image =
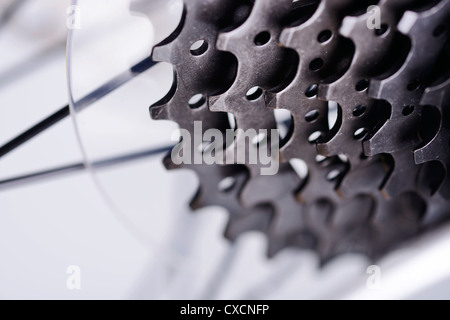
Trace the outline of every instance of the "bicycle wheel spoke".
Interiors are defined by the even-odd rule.
[[[114,91],[140,74],[148,70],[157,64],[150,58],[146,58],[133,66],[127,71],[119,75],[77,101],[73,103],[77,111],[80,111]],[[0,158],[4,156],[53,126],[70,115],[70,107],[67,105],[16,137],[0,147]]]
[[[6,25],[14,15],[21,7],[24,4],[29,0],[15,0],[12,4],[7,7],[0,16],[0,28]]]
[[[0,191],[6,189],[17,186],[26,184],[32,182],[39,181],[50,178],[83,170],[87,168],[85,164],[80,162],[55,168],[7,179],[0,181]],[[154,148],[124,155],[109,158],[91,163],[91,167],[97,169],[101,169],[123,164],[145,158],[156,156],[170,151],[174,147],[171,145],[169,146],[165,146],[158,148]]]

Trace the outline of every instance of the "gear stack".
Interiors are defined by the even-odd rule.
[[[416,237],[448,220],[450,216],[450,159],[449,76],[450,0],[433,1],[415,0],[253,0],[185,0],[182,20],[174,33],[154,48],[152,59],[171,63],[174,67],[174,84],[167,96],[150,108],[152,118],[171,120],[195,136],[194,122],[202,122],[202,134],[213,127],[224,133],[231,128],[236,132],[234,141],[224,146],[223,156],[234,151],[241,141],[250,149],[252,142],[246,142],[245,130],[267,130],[268,135],[256,143],[257,149],[277,138],[269,131],[289,124],[288,134],[280,139],[281,149],[274,159],[281,161],[276,175],[261,175],[261,164],[248,161],[238,164],[175,164],[170,154],[163,160],[168,169],[194,169],[201,184],[190,206],[195,209],[219,205],[228,210],[230,217],[225,235],[233,240],[246,231],[257,230],[267,234],[269,255],[273,256],[284,248],[291,247],[315,251],[323,262],[343,253],[358,252],[375,259],[404,242]],[[205,149],[198,139],[188,139],[178,144],[192,150],[192,157],[201,156]],[[291,121],[277,122],[276,110],[290,111]],[[306,164],[307,174],[299,174],[295,165],[300,162]],[[380,23],[371,27],[373,21]]]

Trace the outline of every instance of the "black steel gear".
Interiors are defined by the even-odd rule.
[[[270,256],[289,246],[317,251],[323,262],[344,252],[360,252],[372,258],[378,257],[400,243],[417,236],[450,217],[449,194],[450,176],[447,172],[450,164],[448,103],[449,65],[446,60],[450,35],[450,1],[394,0],[277,0],[232,1],[228,0],[186,0],[181,24],[172,35],[153,49],[153,60],[170,62],[174,67],[174,84],[168,95],[150,108],[152,118],[176,121],[181,128],[194,134],[194,121],[202,121],[202,133],[211,128],[220,129],[224,135],[227,129],[275,129],[280,126],[273,113],[277,109],[289,110],[292,116],[289,132],[282,140],[279,172],[275,175],[261,175],[262,164],[248,162],[228,165],[186,164],[176,165],[169,154],[164,161],[168,168],[186,168],[194,170],[200,178],[200,188],[190,206],[194,209],[217,205],[226,208],[231,214],[226,236],[232,240],[247,230],[260,230],[268,236]],[[233,143],[224,146],[223,158],[244,140],[247,148],[255,148],[239,130]],[[376,4],[381,16],[381,25],[375,30],[366,25],[372,14],[366,10]],[[193,151],[192,158],[205,151],[192,140],[180,142]],[[308,174],[300,177],[296,172],[294,162],[300,160],[307,164]],[[336,124],[329,124],[331,106],[338,104]],[[439,170],[434,161],[441,161],[444,178],[435,177]],[[273,138],[269,132],[260,143],[270,145]],[[230,124],[229,115],[234,116],[235,124]],[[429,112],[430,104],[437,112]]]

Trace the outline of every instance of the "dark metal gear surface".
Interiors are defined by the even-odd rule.
[[[163,160],[168,169],[184,168],[194,170],[199,178],[199,189],[191,204],[192,209],[214,206],[224,207],[231,214],[225,235],[232,240],[248,230],[259,230],[268,236],[270,256],[287,247],[314,250],[323,262],[343,253],[358,252],[375,259],[406,241],[416,237],[448,220],[450,216],[450,155],[449,76],[450,0],[298,0],[185,0],[183,16],[176,31],[153,49],[153,60],[170,62],[174,68],[174,86],[162,100],[149,108],[154,119],[172,120],[192,135],[196,134],[194,123],[202,121],[201,134],[215,128],[225,134],[231,129],[236,131],[235,139],[224,147],[223,158],[243,142],[247,150],[271,144],[278,137],[270,135],[270,130],[289,125],[288,134],[281,139],[281,150],[273,159],[280,161],[278,174],[262,175],[262,163],[205,164],[177,164],[170,154]],[[192,158],[201,157],[205,150],[200,139],[183,139],[179,146],[192,149]],[[268,129],[266,137],[255,146],[248,142],[242,131]],[[278,122],[274,112],[281,109],[290,111],[291,121]],[[374,29],[368,23],[378,12],[381,24]],[[306,165],[307,170],[299,175],[297,163]],[[331,122],[334,105],[338,116]]]

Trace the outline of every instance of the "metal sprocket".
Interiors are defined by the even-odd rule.
[[[280,154],[280,170],[276,175],[266,176],[260,174],[261,165],[249,163],[225,165],[187,164],[175,165],[170,154],[165,160],[166,168],[190,168],[199,175],[200,187],[191,205],[193,209],[216,205],[226,208],[231,214],[226,236],[232,240],[247,230],[261,230],[269,238],[269,254],[273,255],[284,248],[292,246],[316,251],[323,262],[344,252],[360,252],[372,258],[378,257],[402,242],[415,237],[450,218],[450,176],[447,169],[450,165],[448,104],[449,96],[449,65],[446,60],[450,35],[450,1],[394,0],[369,1],[353,0],[277,0],[234,1],[228,0],[185,0],[182,20],[176,31],[153,50],[153,60],[170,62],[174,67],[174,84],[168,95],[150,108],[152,118],[176,121],[180,127],[194,134],[194,121],[202,121],[202,133],[213,127],[224,132],[231,127],[229,115],[235,118],[235,129],[274,129],[286,124],[277,123],[273,110],[288,109],[292,116],[289,133],[283,139]],[[381,15],[380,28],[370,29],[367,22],[378,8]],[[300,159],[308,168],[307,175],[297,175],[294,163]],[[193,155],[204,152],[193,140],[180,142],[193,150]],[[336,123],[330,125],[331,106],[338,104]],[[439,168],[433,164],[439,160],[446,175],[436,184]],[[238,134],[233,144],[226,146],[225,155],[243,138]],[[430,104],[437,110],[434,117],[428,116]],[[192,50],[198,40],[203,44]],[[270,143],[270,134],[265,141]]]

